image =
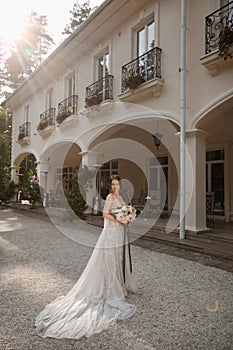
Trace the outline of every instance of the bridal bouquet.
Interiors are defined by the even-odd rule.
[[[129,205],[124,205],[123,207],[117,208],[112,211],[112,215],[120,222],[123,224],[128,224],[135,220],[136,218],[136,210],[133,206]]]

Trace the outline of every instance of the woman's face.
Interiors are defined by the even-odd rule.
[[[119,192],[120,186],[119,181],[115,179],[113,180],[112,180],[111,184],[111,188],[112,192]]]

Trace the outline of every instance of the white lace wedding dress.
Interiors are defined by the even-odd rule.
[[[82,274],[77,282],[66,296],[61,296],[56,299],[45,307],[36,318],[35,322],[36,332],[40,337],[66,338],[77,339],[83,336],[88,337],[96,333],[100,333],[111,325],[115,324],[117,320],[123,320],[129,318],[135,313],[136,309],[134,305],[128,303],[125,298],[128,293],[136,293],[137,289],[130,270],[130,261],[128,251],[126,248],[125,261],[125,280],[124,282],[123,264],[124,226],[104,218],[104,227],[91,256]],[[111,201],[106,200],[104,211],[109,213],[114,208],[122,206],[122,198]]]

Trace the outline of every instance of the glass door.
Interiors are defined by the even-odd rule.
[[[73,75],[67,79],[67,98],[73,95],[75,95],[75,75]]]
[[[98,171],[96,179],[96,187],[99,194],[101,198],[105,200],[106,196],[109,194],[110,188],[110,177],[115,174],[118,174],[118,162],[117,160],[115,161],[110,161],[103,164],[99,171]]]
[[[137,57],[141,56],[142,55],[153,48],[154,48],[155,38],[155,23],[153,19],[152,21],[147,24],[139,30],[137,32]]]
[[[101,100],[104,101],[106,100],[109,94],[108,93],[109,86],[108,85],[108,79],[104,79],[108,74],[109,76],[109,52],[107,52],[98,58],[97,67],[97,80],[100,81],[98,85],[98,93],[101,97]]]
[[[160,204],[161,203],[165,203],[162,209],[164,211],[168,211],[168,157],[166,156],[164,157],[159,157],[158,156],[157,161],[153,158],[150,159],[150,186],[149,195],[151,198],[151,202],[152,206],[153,204],[154,199],[156,204],[159,199]],[[159,161],[160,165],[158,163]]]
[[[214,192],[214,215],[223,216],[225,215],[225,206],[224,201],[225,203],[224,182],[224,150],[220,150],[216,151],[207,151],[206,174],[206,192]]]

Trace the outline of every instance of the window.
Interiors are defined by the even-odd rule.
[[[159,195],[160,200],[165,203],[164,204],[163,210],[166,211],[168,210],[168,156],[162,156],[164,157],[152,158],[150,160],[150,164],[149,162],[150,168],[150,183],[149,181],[150,187],[150,195],[152,199],[154,195],[158,196],[159,193]]]
[[[24,112],[24,122],[27,123],[28,123],[29,119],[29,105],[27,105],[26,107],[25,105]]]
[[[76,175],[78,167],[66,167],[64,168],[57,168],[56,171],[55,182],[56,186],[56,190],[57,190],[61,187],[65,190],[70,190],[71,188],[71,182],[75,172]]]
[[[141,56],[142,55],[150,50],[154,48],[155,40],[155,24],[154,20],[151,20],[151,21],[136,31],[136,51],[137,57]]]
[[[109,55],[109,51],[107,50],[106,49],[105,53],[100,56],[97,57],[97,65],[96,78],[98,82],[95,87],[97,93],[101,100],[102,101],[107,100],[109,97],[109,79],[105,78],[105,77],[109,75],[110,69]]]
[[[75,76],[74,74],[68,78],[67,79],[67,97],[69,97],[73,95],[75,95]]]
[[[206,161],[213,161],[224,160],[224,149],[220,150],[208,151],[206,153]]]
[[[47,91],[46,96],[46,109],[50,109],[52,107],[53,99],[53,89],[51,89]]]
[[[97,80],[99,80],[103,78],[107,75],[109,74],[109,53],[107,50],[104,54],[97,59]]]
[[[107,163],[103,164],[99,171],[98,171],[96,179],[97,190],[101,198],[105,199],[106,197],[109,193],[110,187],[109,182],[110,184],[110,177],[115,174],[118,174],[118,160],[112,160],[114,161],[105,162]]]
[[[214,193],[214,214],[216,215],[225,216],[225,193],[224,189],[225,185],[224,164],[224,149],[220,149],[218,150],[206,151],[206,191]]]

